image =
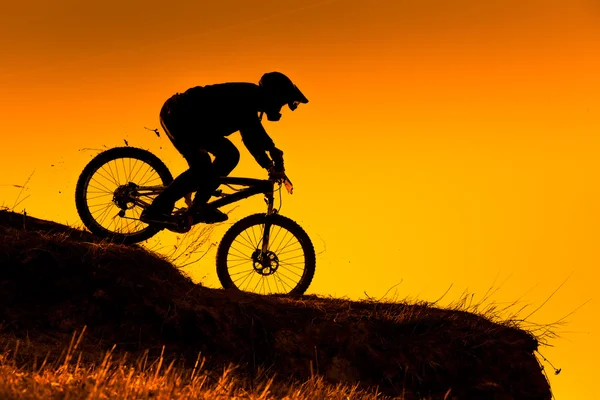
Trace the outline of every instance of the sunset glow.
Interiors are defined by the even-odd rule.
[[[311,101],[292,112],[284,108],[281,122],[264,124],[276,145],[284,151],[287,171],[295,186],[294,195],[283,194],[282,214],[297,221],[311,236],[318,254],[316,274],[308,293],[360,299],[367,296],[434,301],[453,285],[441,304],[458,300],[464,291],[475,294],[475,303],[492,287],[500,288],[487,302],[504,306],[518,300],[512,311],[530,305],[518,315],[525,317],[539,307],[568,278],[566,284],[529,319],[540,324],[566,322],[554,329],[561,336],[539,351],[563,372],[553,377],[551,366],[544,364],[557,399],[590,399],[596,396],[593,386],[600,353],[598,287],[600,204],[600,50],[600,6],[593,0],[506,0],[501,2],[421,0],[323,1],[290,2],[227,0],[217,2],[103,1],[86,2],[63,0],[54,3],[32,0],[5,5],[0,26],[0,112],[3,140],[0,161],[0,203],[17,211],[41,218],[80,226],[74,202],[75,182],[87,162],[101,149],[128,145],[149,149],[167,164],[175,176],[187,166],[164,135],[158,137],[148,129],[159,128],[158,113],[165,99],[192,86],[231,81],[257,82],[263,72],[280,71],[289,75]],[[195,280],[217,288],[213,247],[201,261],[185,269]],[[233,135],[243,157],[232,176],[267,177],[241,143],[239,134]],[[242,202],[231,214],[232,221],[265,209],[261,197]],[[162,244],[173,244],[177,235],[166,231],[159,235]],[[229,224],[216,229],[210,242],[217,243]]]

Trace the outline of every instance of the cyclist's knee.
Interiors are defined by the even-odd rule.
[[[210,169],[211,161],[210,156],[206,150],[198,148],[194,149],[186,149],[185,153],[183,154],[190,168],[195,171],[201,171]]]
[[[230,153],[228,157],[228,160],[232,171],[239,162],[240,160],[240,153],[236,146],[235,147],[232,143],[232,148]]]
[[[228,140],[226,138],[221,145],[218,152],[215,155],[215,160],[213,164],[216,170],[215,172],[219,175],[227,175],[236,167],[239,162],[240,158],[240,153],[236,146]]]

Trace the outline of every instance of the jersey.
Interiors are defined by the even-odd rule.
[[[261,103],[261,88],[254,83],[235,82],[193,87],[172,97],[166,102],[161,111],[161,118],[176,141],[193,143],[216,136],[228,136],[239,130],[245,146],[260,165],[266,169],[271,161],[265,152],[275,148],[273,141],[266,132],[258,116]],[[175,132],[169,125],[178,127]]]

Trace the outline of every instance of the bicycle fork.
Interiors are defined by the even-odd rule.
[[[262,253],[265,254],[267,253],[269,246],[269,241],[271,224],[271,220],[270,216],[276,214],[277,210],[274,207],[274,199],[273,192],[271,191],[266,193],[265,194],[265,201],[267,205],[267,211],[265,220],[265,224],[262,241]]]

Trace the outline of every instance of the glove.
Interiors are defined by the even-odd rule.
[[[283,171],[285,170],[284,165],[283,155],[283,151],[275,147],[273,147],[269,152],[274,164],[274,168],[279,171]]]
[[[269,179],[272,180],[279,182],[284,180],[287,178],[284,170],[278,170],[274,167],[271,167],[268,169]]]

